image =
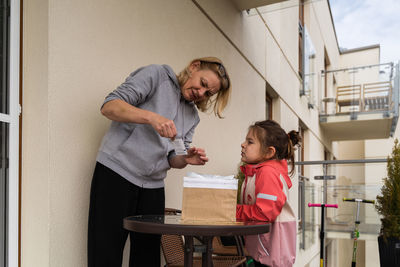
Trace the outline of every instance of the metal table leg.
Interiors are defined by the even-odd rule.
[[[185,243],[184,260],[184,266],[187,267],[192,267],[193,265],[193,236],[185,236]]]

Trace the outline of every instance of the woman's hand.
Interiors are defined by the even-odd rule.
[[[158,132],[160,136],[168,138],[174,139],[177,134],[177,131],[175,125],[173,121],[155,113],[153,113],[150,121],[150,125]]]
[[[129,104],[122,100],[118,99],[114,99],[104,104],[101,110],[102,114],[111,120],[122,122],[134,123],[149,124],[158,132],[160,136],[170,138],[175,138],[177,133],[175,125],[173,121],[151,111],[141,109]]]
[[[208,159],[206,156],[205,150],[201,148],[192,147],[186,152],[189,153],[185,156],[185,160],[187,164],[194,165],[204,165],[207,161],[208,163]]]

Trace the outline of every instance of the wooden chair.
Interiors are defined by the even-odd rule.
[[[389,109],[390,104],[392,87],[390,82],[378,82],[372,83],[364,84],[363,89],[363,96],[364,110],[366,111],[381,110],[385,110]]]
[[[184,267],[184,245],[182,237],[177,235],[162,235],[161,240],[161,245],[164,256],[166,263],[166,267]],[[236,256],[213,256],[213,263],[214,267],[234,267],[242,265],[246,261],[246,257]],[[195,267],[202,266],[202,261],[201,257],[194,256],[193,259],[193,266]]]
[[[166,263],[165,267],[184,267],[184,244],[182,236],[178,235],[161,235],[161,246]],[[237,256],[237,253],[236,256],[213,256],[213,263],[214,267],[233,267],[240,266],[246,262],[246,257],[242,256]],[[194,256],[193,259],[193,266],[198,267],[202,266],[202,261],[201,257]],[[166,208],[165,214],[177,214],[181,211],[174,209]]]
[[[224,245],[220,237],[216,236],[213,240],[213,253],[217,255],[231,256],[244,255],[249,255],[243,246],[243,252],[238,251],[238,247],[235,245]],[[237,237],[240,238],[239,242],[243,243],[242,237]]]
[[[349,85],[347,86],[343,86],[337,87],[336,96],[336,112],[339,113],[343,113],[342,108],[343,107],[349,107],[347,112],[352,111],[361,111],[361,95],[361,85]]]

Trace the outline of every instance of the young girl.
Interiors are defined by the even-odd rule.
[[[242,186],[240,202],[237,206],[236,216],[238,219],[251,220],[267,221],[271,222],[270,232],[266,234],[249,236],[245,236],[245,245],[248,252],[255,262],[255,266],[262,266],[281,267],[292,266],[295,260],[296,250],[296,218],[287,200],[288,190],[292,185],[288,172],[287,159],[291,164],[291,176],[294,171],[294,146],[298,144],[301,139],[297,131],[292,131],[287,134],[276,121],[268,120],[258,122],[250,126],[245,142],[241,144],[241,159],[246,165],[241,166],[241,170],[245,175],[245,179]]]

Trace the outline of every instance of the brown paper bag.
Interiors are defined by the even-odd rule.
[[[224,221],[229,222],[236,221],[237,186],[237,180],[231,176],[226,177],[207,175],[192,174],[190,175],[196,177],[184,177],[184,182],[182,206],[182,220],[187,221],[198,221],[219,222]]]

